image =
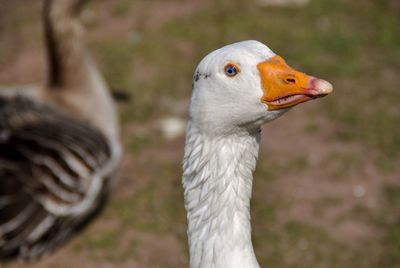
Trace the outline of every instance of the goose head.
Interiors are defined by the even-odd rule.
[[[250,40],[231,44],[216,50],[204,57],[197,67],[193,79],[193,89],[189,113],[190,123],[207,134],[227,135],[241,130],[250,131],[259,130],[261,125],[278,117],[296,105],[317,98],[322,97],[332,92],[332,85],[328,82],[295,70],[288,66],[284,60],[265,45],[257,41]]]

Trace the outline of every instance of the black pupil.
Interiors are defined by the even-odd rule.
[[[227,74],[230,75],[235,75],[236,73],[236,67],[234,66],[228,66],[227,69]]]

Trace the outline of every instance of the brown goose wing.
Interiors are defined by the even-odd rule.
[[[106,199],[108,179],[115,169],[117,164],[112,148],[105,137],[98,131],[86,123],[58,111],[54,108],[21,97],[5,98],[0,96],[0,258],[5,258],[18,256],[27,259],[36,258],[49,251],[67,239],[94,216]]]

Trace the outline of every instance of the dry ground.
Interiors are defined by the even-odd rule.
[[[120,104],[125,157],[112,200],[106,210],[86,231],[52,255],[34,264],[8,263],[4,267],[188,267],[185,228],[185,215],[180,181],[183,150],[183,135],[170,140],[162,138],[159,121],[169,115],[185,119],[191,76],[196,64],[207,51],[233,41],[253,38],[270,44],[294,66],[334,82],[336,92],[327,98],[296,107],[283,117],[264,127],[259,162],[255,177],[252,207],[254,241],[257,255],[262,265],[272,267],[400,267],[400,184],[399,95],[397,78],[400,70],[400,45],[398,37],[397,1],[389,1],[393,6],[386,6],[371,0],[356,4],[350,1],[313,1],[306,7],[282,7],[269,10],[246,6],[247,1],[155,1],[93,1],[83,15],[88,27],[88,42],[111,87],[127,92],[131,97],[129,102]],[[0,85],[40,83],[46,78],[39,17],[40,1],[0,0]]]

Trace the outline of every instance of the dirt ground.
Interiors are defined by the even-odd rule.
[[[325,111],[333,100],[318,100],[295,108],[283,117],[263,127],[259,162],[254,181],[254,197],[252,201],[253,233],[257,255],[262,264],[272,263],[272,267],[376,267],[380,263],[384,263],[381,267],[400,267],[399,259],[396,254],[393,261],[381,261],[387,246],[385,239],[392,236],[387,231],[400,213],[400,207],[389,204],[393,198],[387,194],[400,185],[400,157],[396,153],[391,157],[390,168],[382,168],[379,161],[382,154],[379,148],[367,146],[365,142],[357,138],[343,141],[336,133],[341,133],[343,125],[334,120]],[[173,98],[162,94],[165,111],[153,114],[144,120],[131,116],[130,103],[121,103],[119,108],[122,115],[122,136],[125,147],[125,153],[121,170],[116,183],[113,198],[106,210],[90,227],[60,250],[36,263],[26,264],[17,262],[4,264],[5,267],[187,267],[188,263],[182,191],[180,185],[183,150],[183,133],[172,139],[162,138],[159,121],[168,116],[172,116],[185,120],[191,79],[189,75],[182,91],[173,92]],[[213,1],[120,1],[119,5],[113,2],[93,1],[83,15],[88,27],[88,42],[99,65],[104,66],[107,62],[98,47],[107,42],[114,42],[141,32],[149,32],[154,35],[164,30],[164,26],[182,18],[193,17],[213,6]],[[45,81],[46,71],[40,24],[40,0],[12,1],[0,0],[0,85],[36,84]],[[149,83],[162,75],[164,66],[148,63],[146,58],[140,58],[124,70],[132,86]],[[173,48],[190,58],[188,74],[192,71],[197,63],[196,45],[181,39]],[[131,94],[135,104],[141,98],[140,91]],[[106,78],[111,76],[110,83],[119,77],[112,77],[105,67]],[[389,251],[400,250],[396,241]],[[335,93],[327,98],[333,98],[343,90],[339,87]],[[345,84],[346,79],[338,78],[339,85]],[[122,53],[117,48],[106,53]],[[142,69],[137,67],[146,62]]]

